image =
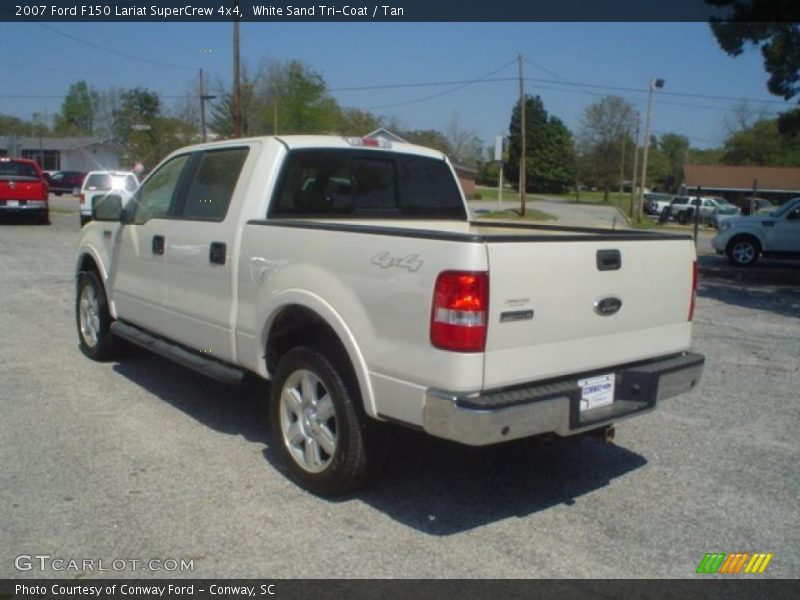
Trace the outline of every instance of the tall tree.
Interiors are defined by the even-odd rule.
[[[630,165],[634,144],[632,134],[636,127],[638,116],[634,106],[629,102],[621,97],[610,95],[587,107],[584,111],[581,121],[579,135],[579,145],[582,158],[582,176],[604,190],[607,202],[609,190],[617,188],[621,185],[620,177],[624,177],[623,161]]]
[[[792,166],[800,166],[800,135],[790,136],[780,133],[777,119],[762,119],[750,127],[734,133],[726,139],[723,149],[722,162],[733,165]]]
[[[57,116],[55,129],[57,133],[64,135],[92,135],[94,131],[95,109],[97,102],[97,93],[89,87],[85,81],[81,80],[71,85],[62,103],[61,114]]]
[[[660,188],[673,193],[677,192],[682,179],[682,168],[688,157],[690,145],[689,139],[682,135],[671,133],[661,135],[658,139],[655,147],[658,154],[663,157],[665,166],[664,171],[654,178],[658,183]]]
[[[706,0],[707,4],[729,10],[726,18],[711,18],[710,26],[721,48],[731,56],[740,56],[747,45],[751,44],[760,48],[766,70],[770,75],[767,86],[770,92],[787,100],[800,95],[800,4],[795,0]],[[785,131],[800,131],[800,117],[783,124]]]
[[[556,117],[548,115],[539,96],[526,95],[525,100],[526,122],[526,191],[557,193],[566,190],[574,178],[575,157],[572,134],[562,121]],[[520,101],[513,107],[509,128],[509,150],[508,163],[504,169],[511,184],[519,185],[519,163],[521,155],[521,120]]]
[[[467,167],[476,168],[482,162],[483,144],[478,135],[472,130],[462,126],[456,113],[453,114],[448,122],[444,132],[451,149],[450,157],[456,162]]]

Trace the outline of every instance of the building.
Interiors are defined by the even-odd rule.
[[[54,171],[82,171],[119,169],[122,147],[107,140],[95,137],[39,137],[17,136],[0,136],[0,156],[18,157],[34,160],[39,163],[43,170]]]
[[[466,166],[453,163],[453,167],[458,178],[465,196],[469,198],[475,193],[475,187],[478,170]],[[404,143],[411,143],[394,133],[384,128],[380,128],[364,136],[364,138],[371,139],[384,139],[391,142]]]
[[[800,168],[784,167],[703,165],[683,165],[683,183],[680,190],[681,195],[694,195],[699,185],[703,195],[722,196],[731,202],[739,204],[747,197],[755,196],[767,199],[776,204],[780,204],[791,198],[800,196]]]

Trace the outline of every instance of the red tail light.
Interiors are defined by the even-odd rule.
[[[85,204],[86,201],[85,194],[80,194],[80,203],[81,205]]]
[[[430,333],[431,343],[436,347],[447,350],[461,352],[481,352],[485,349],[489,292],[488,272],[445,271],[437,277],[434,291]]]
[[[690,308],[688,318],[689,322],[693,320],[695,308],[697,291],[698,279],[698,272],[697,261],[694,261],[693,265],[692,278],[692,287],[690,304]]]

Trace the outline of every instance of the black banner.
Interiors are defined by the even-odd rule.
[[[361,0],[210,0],[98,0],[94,3],[76,0],[6,0],[0,7],[0,21],[83,22],[203,22],[239,20],[245,22],[460,22],[637,21],[706,21],[712,16],[723,16],[725,12],[701,0],[493,0],[371,0],[371,4]],[[786,12],[787,19],[797,18],[794,9]]]
[[[161,580],[153,579],[131,580],[116,579],[24,580],[0,580],[0,600],[8,598],[35,600],[84,600],[90,598],[107,600],[156,599],[185,600],[238,599],[253,598],[283,600],[307,599],[322,600],[341,600],[378,599],[382,600],[433,599],[484,600],[488,598],[560,600],[597,600],[603,598],[674,600],[716,598],[728,600],[749,599],[781,600],[800,597],[800,583],[795,580],[755,580],[747,577],[722,579],[678,580],[298,580],[268,579],[223,580]]]

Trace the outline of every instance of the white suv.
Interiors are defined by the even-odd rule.
[[[139,181],[134,173],[126,171],[92,171],[87,174],[83,182],[80,192],[80,225],[84,225],[92,219],[92,207],[96,199],[101,198],[112,192],[121,195],[124,205],[128,199],[139,188]]]

